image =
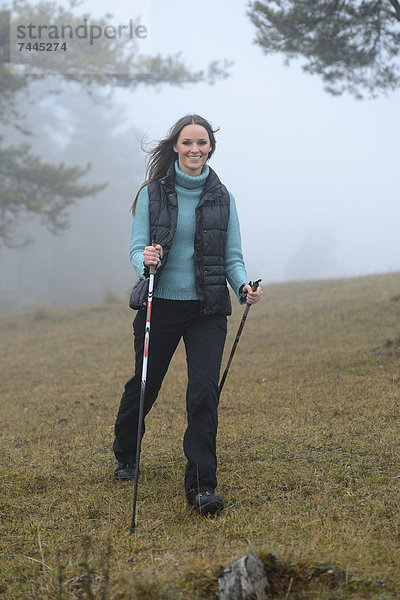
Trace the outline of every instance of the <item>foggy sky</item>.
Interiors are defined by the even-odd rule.
[[[301,62],[285,67],[281,56],[266,56],[252,41],[256,31],[245,14],[247,2],[240,0],[204,1],[200,3],[153,0],[150,26],[152,51],[164,55],[182,52],[182,58],[197,71],[213,60],[226,58],[234,61],[231,77],[212,86],[199,84],[177,88],[164,85],[158,90],[144,88],[133,92],[119,91],[113,96],[120,116],[119,134],[127,140],[120,147],[126,161],[118,172],[118,197],[105,194],[99,201],[83,200],[73,215],[73,231],[55,238],[43,231],[40,239],[28,251],[31,263],[25,266],[33,280],[39,280],[44,258],[51,263],[46,286],[28,287],[35,300],[67,304],[98,300],[111,288],[118,294],[126,293],[134,274],[128,258],[130,222],[129,209],[136,187],[144,176],[144,160],[139,138],[145,133],[147,140],[162,138],[177,119],[190,112],[202,114],[221,130],[216,134],[217,149],[210,163],[236,199],[242,232],[243,250],[250,280],[261,277],[264,283],[297,279],[341,277],[400,270],[398,141],[400,137],[399,92],[373,100],[358,101],[348,95],[333,97],[324,91],[322,81],[301,71]],[[6,288],[23,287],[28,277],[23,272],[21,251],[2,253],[0,286]],[[113,22],[136,17],[135,4],[118,1],[112,4]],[[95,173],[106,175],[101,145],[90,144],[86,151]],[[100,15],[110,11],[109,2],[82,2],[81,9]],[[66,247],[70,272],[65,291],[58,273],[65,257]],[[126,147],[132,148],[132,164]],[[47,291],[41,299],[40,294],[45,287]]]

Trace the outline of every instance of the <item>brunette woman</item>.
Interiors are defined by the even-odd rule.
[[[216,446],[219,395],[218,382],[227,326],[227,316],[232,312],[227,280],[241,303],[255,304],[261,298],[262,288],[253,291],[249,284],[242,256],[239,222],[234,198],[207,163],[215,151],[216,144],[213,127],[199,115],[187,115],[179,120],[150,153],[146,180],[139,190],[132,208],[133,215],[129,257],[141,279],[134,289],[131,305],[138,309],[134,324],[135,374],[125,385],[115,425],[114,453],[116,458],[114,477],[121,479],[133,479],[137,440],[138,416],[146,314],[143,294],[151,265],[156,266],[144,413],[148,413],[155,401],[175,350],[182,337],[184,342],[187,360],[188,382],[186,395],[187,427],[182,445],[187,459],[184,487],[188,503],[203,514],[216,512],[223,507],[223,500],[215,492],[217,485],[217,467]]]

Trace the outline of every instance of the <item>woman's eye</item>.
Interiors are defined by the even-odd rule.
[[[186,145],[190,145],[190,142],[188,141],[184,141],[183,144]]]

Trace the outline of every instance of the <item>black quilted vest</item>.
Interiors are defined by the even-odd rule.
[[[200,311],[202,316],[208,316],[214,314],[231,315],[231,303],[226,281],[225,268],[225,250],[230,208],[230,198],[226,187],[222,184],[214,171],[210,169],[195,212],[196,224],[194,244],[194,264],[196,289],[200,303]],[[178,209],[177,194],[175,188],[175,167],[173,163],[164,178],[148,184],[150,225],[151,239],[161,245],[163,249],[163,259],[155,274],[155,288],[168,257],[177,225]]]

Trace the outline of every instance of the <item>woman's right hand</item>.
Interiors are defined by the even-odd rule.
[[[143,253],[143,259],[145,266],[149,267],[152,266],[157,266],[163,255],[163,251],[162,247],[158,244],[154,246],[146,246]]]

